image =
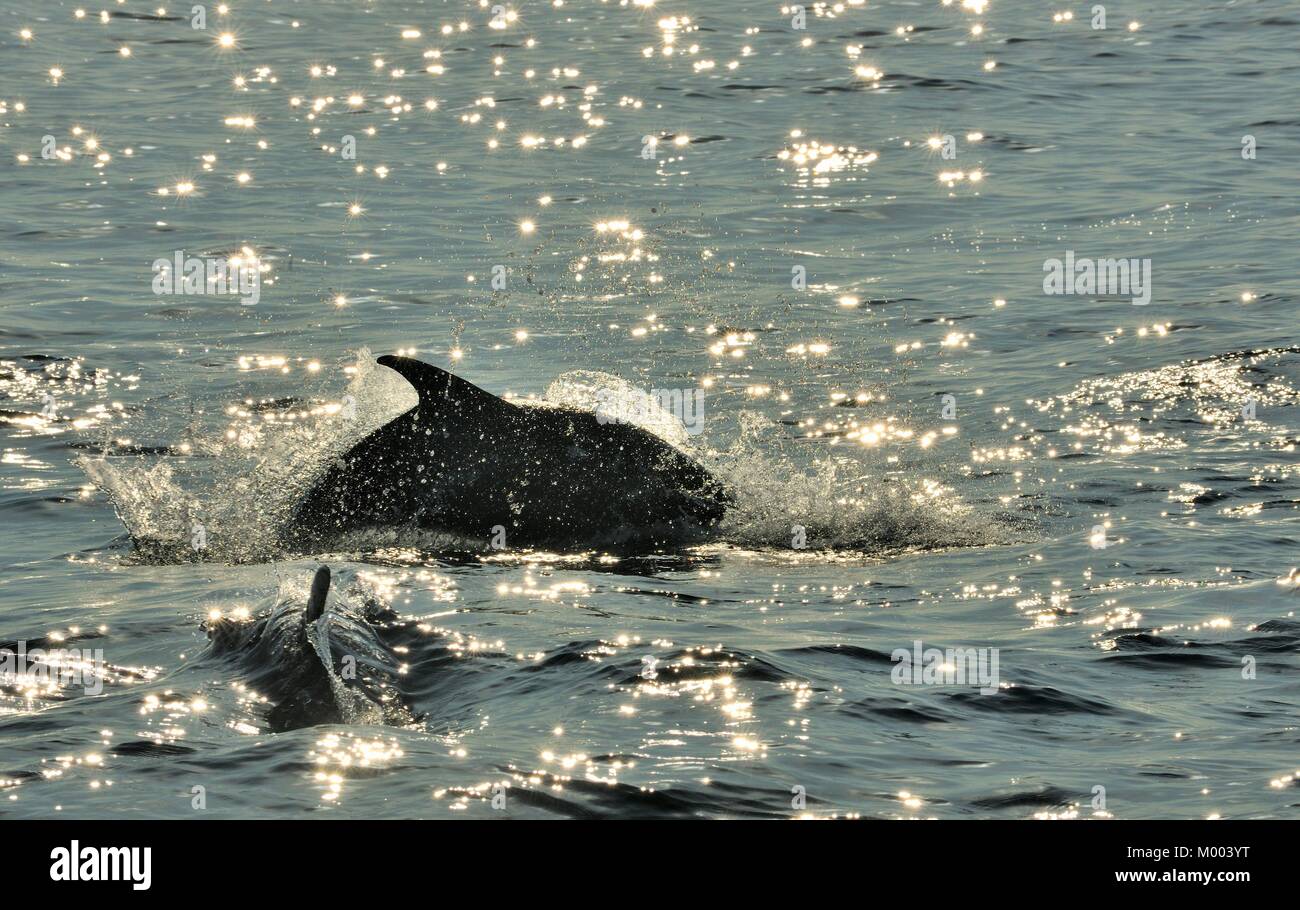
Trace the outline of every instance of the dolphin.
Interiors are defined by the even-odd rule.
[[[731,492],[694,458],[640,427],[576,409],[508,402],[436,366],[402,356],[381,356],[377,362],[399,373],[418,392],[419,404],[367,436],[331,464],[298,504],[281,543],[300,552],[320,547],[351,531],[404,527],[451,533],[500,548],[618,549],[657,548],[699,536],[717,524],[733,499]]]
[[[413,723],[417,718],[405,706],[397,680],[402,671],[379,631],[397,615],[371,602],[359,610],[338,602],[327,604],[331,581],[330,569],[323,565],[316,570],[306,603],[292,599],[276,605],[268,614],[253,618],[227,615],[211,616],[204,624],[215,657],[237,661],[248,686],[269,703],[266,720],[273,733],[319,724],[353,722]]]

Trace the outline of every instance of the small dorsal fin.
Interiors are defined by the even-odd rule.
[[[305,613],[306,622],[313,622],[322,615],[331,580],[330,569],[325,566],[320,566],[315,573]]]
[[[451,408],[460,411],[477,411],[503,406],[509,403],[442,369],[407,357],[386,355],[378,358],[378,363],[394,370],[409,382],[419,395],[421,409],[429,409],[441,411]]]

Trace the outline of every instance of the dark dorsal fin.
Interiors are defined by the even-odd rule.
[[[386,355],[378,358],[378,363],[394,370],[409,382],[418,393],[422,410],[444,411],[449,410],[476,412],[508,406],[507,402],[440,368],[406,357]]]
[[[325,566],[320,566],[314,575],[312,586],[305,613],[306,622],[313,622],[322,615],[331,580],[330,570]]]

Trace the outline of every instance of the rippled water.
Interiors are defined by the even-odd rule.
[[[502,21],[487,3],[235,2],[192,29],[188,6],[10,0],[0,17],[0,645],[101,652],[95,684],[0,669],[0,810],[11,816],[434,816],[1295,817],[1298,813],[1297,425],[1300,391],[1293,197],[1300,13],[1287,2],[1107,4],[1107,29],[1093,29],[1090,8],[1019,1],[807,4],[805,29],[773,2],[524,2]],[[703,432],[681,440],[741,494],[715,540],[677,552],[620,556],[487,550],[454,539],[369,539],[345,551],[286,561],[272,545],[304,477],[362,431],[411,405],[412,392],[371,357],[400,349],[520,399],[619,381],[637,389],[705,389]],[[1081,257],[1151,259],[1151,299],[1043,293],[1045,260]],[[176,254],[257,261],[260,297],[155,295],[153,262]],[[996,649],[1001,686],[896,684],[893,651],[922,647]],[[335,592],[313,638],[275,649],[210,645],[206,629],[227,621],[268,636],[298,621],[313,568],[332,566]],[[337,689],[335,723],[284,724],[274,696],[293,676]],[[321,676],[328,650],[360,661],[360,683]]]

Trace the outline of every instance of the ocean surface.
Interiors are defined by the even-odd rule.
[[[1089,5],[993,0],[781,4],[743,0],[444,2],[242,0],[205,6],[201,29],[189,3],[6,0],[0,12],[0,658],[0,813],[6,817],[837,818],[1300,818],[1300,492],[1296,218],[1300,7],[1284,1],[1107,3],[1104,30]],[[398,350],[451,370],[494,394],[572,404],[608,389],[704,393],[691,433],[652,407],[643,414],[733,487],[737,501],[710,539],[649,553],[544,552],[389,530],[324,553],[286,554],[274,543],[314,474],[355,438],[414,404],[412,389],[373,359]],[[306,651],[217,645],[208,630],[296,629],[314,569],[322,563],[335,575],[330,604]],[[1046,267],[1067,260],[1149,260],[1149,282],[1130,293],[1045,294]],[[256,268],[256,294],[155,292],[176,256]],[[997,673],[992,688],[934,665],[913,677],[898,652],[968,648]],[[326,674],[335,697],[332,723],[292,711],[292,680]],[[340,654],[364,667],[359,679],[342,679]]]

